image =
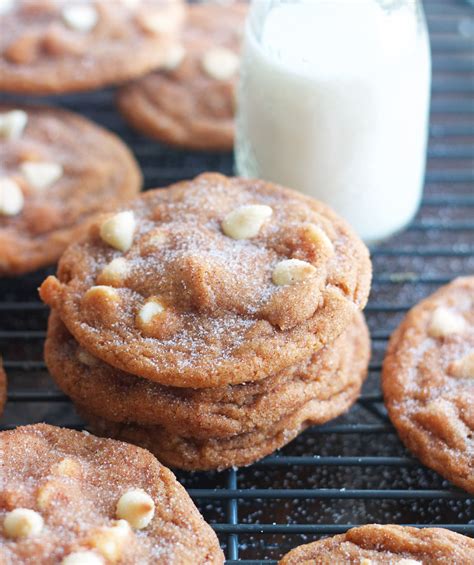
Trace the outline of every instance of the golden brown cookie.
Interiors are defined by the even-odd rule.
[[[55,108],[0,105],[0,276],[21,274],[55,262],[68,244],[76,239],[81,225],[90,215],[109,207],[113,207],[137,194],[141,186],[141,175],[136,162],[129,150],[116,136],[78,115]]]
[[[223,564],[223,557],[215,533],[204,521],[184,489],[169,470],[164,467],[147,451],[121,442],[97,438],[89,434],[41,424],[0,433],[0,453],[2,464],[2,481],[0,485],[0,561],[7,563],[81,565],[103,565],[111,563],[133,565],[148,563],[199,564]]]
[[[122,370],[170,386],[204,388],[259,380],[301,361],[334,339],[349,325],[356,311],[365,305],[370,287],[371,265],[367,249],[345,222],[324,205],[296,192],[266,182],[224,177],[218,174],[204,174],[193,180],[176,184],[167,189],[148,192],[115,213],[99,219],[84,241],[68,248],[59,263],[58,278],[50,277],[41,286],[42,299],[56,310],[73,336],[89,353]]]
[[[6,401],[7,397],[7,379],[6,374],[3,367],[1,355],[0,357],[0,416],[2,415]]]
[[[375,524],[353,528],[346,533],[301,546],[291,551],[280,561],[278,565],[331,565],[335,564],[354,565],[447,565],[462,565],[474,562],[474,540],[442,528],[418,528],[394,525],[379,525]]]
[[[121,82],[140,76],[153,69],[164,65],[168,58],[168,52],[174,45],[184,15],[183,0],[3,0],[0,10],[0,90],[33,94],[60,93],[91,89]]]
[[[383,368],[382,380],[385,403],[392,421],[405,445],[424,463],[458,486],[474,494],[474,277],[458,278],[421,302],[411,310],[391,338]]]
[[[123,423],[131,422],[146,426],[161,425],[170,433],[196,439],[225,438],[253,431],[259,428],[269,428],[310,401],[318,418],[314,423],[323,423],[345,411],[357,394],[365,377],[370,353],[369,334],[362,314],[358,313],[354,322],[334,343],[316,353],[302,363],[260,381],[209,389],[192,389],[168,387],[119,371],[92,356],[79,346],[60,320],[54,311],[50,318],[45,349],[45,357],[48,368],[60,389],[87,410],[112,422]]]
[[[230,4],[202,4],[189,6],[180,45],[170,52],[169,70],[156,71],[122,88],[118,96],[119,109],[129,123],[144,133],[159,140],[188,149],[217,150],[229,150],[233,147],[235,92],[238,75],[240,47],[247,7],[247,2],[237,2]]]

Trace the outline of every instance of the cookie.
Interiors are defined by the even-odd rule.
[[[98,438],[85,433],[39,424],[0,433],[0,451],[2,463],[2,481],[0,489],[0,561],[4,563],[61,563],[65,565],[97,565],[111,563],[136,565],[148,563],[205,564],[223,564],[223,557],[215,533],[204,521],[188,495],[169,470],[164,467],[147,451],[124,443]]]
[[[420,565],[424,564],[437,565],[463,565],[474,561],[474,540],[442,528],[426,528],[420,529],[406,526],[373,524],[354,528],[345,533],[298,547],[290,552],[280,561],[278,565],[307,565],[311,564],[326,565],[337,563],[348,565]]]
[[[56,310],[72,335],[89,353],[122,370],[170,386],[204,388],[259,380],[301,361],[337,337],[351,322],[356,311],[365,305],[370,287],[371,265],[367,249],[345,222],[324,205],[296,192],[261,181],[230,178],[217,174],[203,174],[193,180],[179,183],[167,189],[152,191],[96,222],[85,240],[68,248],[59,263],[58,277],[48,277],[39,290],[43,300]]]
[[[425,464],[455,484],[474,494],[474,277],[466,277],[455,280],[415,306],[408,314],[391,338],[383,366],[382,380],[384,399],[391,420],[404,444]]]
[[[31,94],[61,93],[92,89],[131,80],[167,63],[170,49],[174,49],[177,34],[183,19],[184,9],[182,0],[99,0],[71,2],[67,0],[3,0],[0,12],[0,90],[12,92]]]
[[[238,78],[239,54],[248,3],[238,2],[232,4],[206,4],[188,6],[186,22],[182,34],[182,44],[170,53],[169,70],[155,71],[123,87],[119,92],[117,99],[119,110],[130,124],[145,134],[164,142],[188,149],[221,151],[232,149],[234,137],[235,90]]]
[[[313,355],[302,363],[258,382],[207,389],[192,389],[167,387],[117,370],[95,358],[82,349],[67,330],[54,311],[50,318],[45,350],[46,364],[56,383],[72,400],[92,413],[112,422],[135,423],[144,426],[164,426],[168,433],[199,439],[226,438],[271,426],[310,402],[314,410],[314,423],[323,423],[345,411],[357,396],[366,373],[370,352],[370,342],[367,328],[362,314],[358,313],[353,323],[333,344]]]
[[[57,108],[0,105],[0,276],[21,274],[55,262],[68,244],[77,239],[80,226],[90,215],[109,207],[113,207],[137,194],[141,186],[141,175],[136,162],[129,150],[115,135],[79,116]]]
[[[141,405],[131,387],[122,390],[122,398],[116,398],[117,387],[112,387],[110,403],[96,401],[95,372],[82,367],[82,380],[93,384],[81,391],[81,398],[74,399],[79,412],[97,434],[122,439],[145,447],[168,465],[188,470],[208,470],[247,465],[271,453],[289,442],[310,425],[325,423],[346,411],[356,400],[366,376],[370,352],[370,342],[367,329],[360,313],[355,323],[329,348],[312,357],[310,362],[289,372],[254,383],[224,387],[222,392],[218,389],[192,391],[180,390],[189,396],[186,400],[179,398],[180,391],[159,395],[156,389],[153,398],[157,400],[153,419],[161,420],[160,425],[144,425],[139,422],[148,403],[151,417],[151,399]],[[126,414],[135,408],[137,416],[120,421],[125,411],[126,390],[130,392],[131,403]],[[205,397],[222,395],[220,402]],[[105,419],[112,412],[115,421]],[[54,370],[59,371],[60,358]]]
[[[0,416],[2,415],[6,401],[7,397],[7,379],[2,363],[2,359],[0,355]]]

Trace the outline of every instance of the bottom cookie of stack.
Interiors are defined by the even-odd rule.
[[[74,402],[78,410],[97,434],[122,439],[145,447],[154,453],[162,462],[175,467],[191,470],[223,469],[228,467],[247,465],[271,453],[289,442],[310,425],[325,423],[346,411],[356,401],[366,375],[370,353],[370,339],[363,315],[358,313],[350,327],[330,346],[314,354],[305,362],[257,382],[206,389],[197,389],[166,387],[118,370],[93,357],[78,345],[54,311],[50,319],[45,354],[47,365],[58,385]]]

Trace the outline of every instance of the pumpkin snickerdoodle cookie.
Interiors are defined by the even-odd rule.
[[[391,419],[405,445],[425,464],[455,484],[474,494],[474,276],[457,279],[421,302],[411,310],[391,338],[383,369],[383,389],[385,402]]]
[[[168,52],[173,46],[184,15],[184,6],[181,0],[4,0],[0,4],[0,90],[33,94],[62,93],[96,88],[129,80],[165,64],[169,57]]]
[[[131,152],[116,136],[86,119],[67,111],[48,107],[12,106],[0,105],[0,276],[21,274],[55,262],[69,243],[77,238],[81,225],[90,215],[102,210],[107,206],[115,206],[136,194],[141,186],[141,174]]]
[[[168,70],[158,70],[125,86],[119,91],[118,100],[119,109],[129,123],[147,135],[171,144],[190,149],[217,150],[229,150],[233,147],[234,132],[235,89],[238,77],[240,47],[248,2],[235,2],[222,5],[209,3],[190,5],[187,9],[187,16],[181,36],[181,43],[170,52],[169,66]]]
[[[299,365],[285,369],[281,373],[256,382],[209,389],[190,389],[167,387],[119,371],[93,357],[77,344],[54,311],[50,319],[45,354],[47,366],[60,388],[71,397],[81,413],[97,433],[123,439],[147,447],[164,463],[186,469],[213,469],[248,464],[270,453],[288,442],[309,425],[325,423],[348,409],[357,398],[366,375],[370,351],[370,340],[362,314],[358,313],[353,323],[334,343],[316,353]]]
[[[331,537],[295,548],[280,561],[278,565],[330,565],[334,563],[348,565],[444,565],[448,563],[452,565],[463,565],[474,561],[474,540],[442,528],[418,528],[394,525],[381,525],[373,524],[350,529],[344,534]]]
[[[148,451],[117,441],[97,438],[89,434],[38,424],[0,433],[0,459],[2,463],[2,480],[0,486],[0,562],[5,563],[56,563],[64,565],[85,565],[169,563],[184,565],[191,563],[202,564],[223,564],[223,556],[216,535],[203,519],[187,494],[171,472],[160,464]]]
[[[324,205],[296,192],[262,181],[228,178],[218,174],[203,174],[195,179],[148,193],[96,222],[85,240],[69,247],[59,263],[58,278],[50,277],[41,286],[41,296],[58,314],[75,339],[92,355],[121,370],[169,386],[203,388],[257,381],[302,361],[340,335],[366,303],[370,285],[371,267],[367,249],[345,222]]]

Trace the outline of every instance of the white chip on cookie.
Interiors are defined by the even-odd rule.
[[[17,508],[7,513],[4,519],[3,528],[4,532],[7,537],[15,539],[28,538],[40,534],[44,525],[44,521],[41,515],[37,512],[31,509],[23,508]]]
[[[118,257],[109,262],[103,269],[100,274],[98,278],[99,284],[103,285],[118,286],[122,284],[128,273],[130,269],[130,265],[126,259],[121,257]]]
[[[186,55],[186,51],[185,47],[181,44],[175,44],[166,51],[165,60],[163,66],[163,70],[171,71],[177,68],[181,63]]]
[[[275,267],[272,274],[272,280],[274,284],[279,286],[295,284],[296,283],[302,282],[313,276],[316,272],[316,268],[308,262],[297,259],[287,259],[289,260],[284,260],[278,263]]]
[[[22,210],[24,206],[24,197],[19,185],[10,178],[5,177],[0,179],[0,216],[13,216],[19,214]]]
[[[466,327],[466,322],[462,316],[443,306],[438,306],[432,314],[431,320],[428,329],[428,335],[435,338],[444,337],[455,334],[462,333]]]
[[[461,358],[453,362],[448,369],[450,374],[455,377],[465,379],[474,379],[474,349]]]
[[[91,551],[80,551],[72,553],[67,556],[61,561],[61,565],[104,565],[104,559],[96,553]]]
[[[222,223],[222,229],[225,235],[237,240],[244,239],[248,239],[257,236],[265,222],[271,217],[273,212],[271,207],[264,205],[245,205],[239,207],[227,214]]]
[[[151,496],[141,489],[131,489],[121,496],[117,504],[116,514],[118,518],[126,520],[133,528],[138,529],[146,528],[152,520],[155,512],[155,504]]]
[[[95,7],[92,5],[84,3],[85,4],[74,4],[69,6],[65,6],[62,11],[62,17],[65,23],[73,30],[83,32],[89,32],[95,27],[98,21],[98,13]]]
[[[151,298],[142,306],[138,314],[138,318],[139,322],[143,325],[147,325],[151,323],[154,317],[164,312],[165,308],[158,298]]]
[[[422,562],[417,560],[406,558],[404,558],[396,562],[396,565],[422,565]]]
[[[98,365],[100,363],[99,360],[84,349],[80,348],[77,349],[76,355],[77,359],[83,364],[90,367],[94,367]]]
[[[0,114],[0,138],[11,140],[20,138],[28,122],[28,116],[26,112],[22,110],[13,110],[8,112]]]
[[[19,167],[29,186],[37,190],[43,190],[50,187],[62,177],[63,173],[63,168],[60,164],[52,162],[23,161]]]
[[[203,69],[209,77],[218,80],[228,80],[235,76],[239,68],[240,60],[238,56],[231,50],[223,47],[215,47],[205,52],[201,60],[201,64]]]
[[[116,214],[103,222],[100,229],[100,235],[103,241],[118,250],[125,252],[129,250],[132,245],[136,227],[136,223],[134,213],[130,211],[125,211]]]
[[[124,545],[125,545],[132,532],[131,531],[129,523],[125,520],[120,519],[111,526],[103,527],[99,528],[93,532],[88,540],[89,544],[110,563],[114,563],[122,559]]]
[[[334,245],[324,231],[318,226],[310,223],[304,226],[304,233],[309,242],[326,255],[331,257],[335,252]]]

